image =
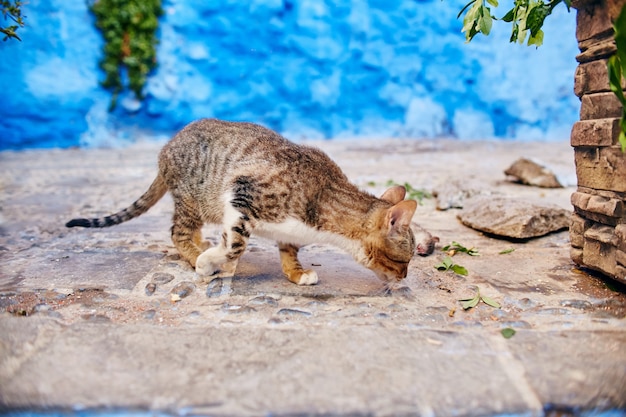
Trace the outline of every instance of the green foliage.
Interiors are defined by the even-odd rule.
[[[16,30],[21,27],[24,27],[23,17],[21,13],[21,10],[23,3],[17,0],[0,0],[0,11],[1,11],[5,21],[9,20],[15,23],[5,27],[0,27],[0,33],[4,34],[3,42],[10,38],[14,38],[21,41],[20,37],[16,34]]]
[[[445,256],[441,263],[435,266],[436,269],[440,271],[447,271],[451,270],[457,274],[464,276],[468,275],[468,272],[466,268],[460,265],[454,263],[451,257]]]
[[[157,65],[155,45],[157,44],[156,32],[158,28],[158,19],[163,13],[161,6],[161,0],[97,0],[89,8],[96,18],[96,27],[101,31],[105,41],[103,49],[104,56],[99,65],[105,73],[105,78],[101,85],[113,92],[110,109],[115,108],[118,94],[126,89],[130,89],[138,99],[143,99],[142,91],[148,75]],[[127,71],[127,85],[124,85],[123,68]]]
[[[452,243],[443,247],[442,250],[452,256],[458,252],[465,253],[471,256],[479,256],[478,250],[475,248],[467,248],[457,242],[453,241]]]
[[[499,252],[499,254],[509,254],[515,251],[515,248],[508,248],[510,249],[506,249]]]
[[[546,3],[542,0],[513,0],[514,5],[503,17],[499,19],[491,15],[491,10],[487,4],[498,7],[497,0],[472,0],[463,7],[457,17],[458,18],[465,12],[462,30],[465,34],[468,43],[479,33],[486,35],[490,33],[493,20],[501,20],[512,24],[512,31],[510,42],[526,43],[538,47],[542,45],[544,36],[542,29],[545,20],[559,3],[563,3],[570,10],[571,0],[553,0]],[[615,37],[617,52],[609,59],[608,66],[609,81],[610,87],[622,105],[623,111],[620,123],[621,131],[619,138],[622,152],[626,152],[626,98],[621,86],[621,79],[626,76],[626,5],[624,5],[619,16],[614,23]]]
[[[626,98],[624,92],[621,87],[621,79],[626,77],[626,4],[622,9],[614,24],[615,36],[615,41],[617,48],[616,53],[609,59],[608,64],[609,83],[611,89],[622,105],[622,117],[620,122],[621,130],[619,138],[619,142],[621,145],[622,152],[626,152]]]
[[[462,9],[457,18],[461,16],[466,9],[467,11],[463,20],[464,25],[462,30],[465,34],[467,42],[471,41],[478,33],[489,35],[494,20],[501,20],[512,24],[512,31],[510,42],[526,43],[530,45],[540,46],[543,42],[544,33],[541,29],[545,20],[559,3],[564,3],[569,11],[571,0],[553,0],[547,3],[542,0],[514,0],[514,6],[501,18],[497,18],[491,14],[491,9],[486,3],[494,7],[498,6],[497,0],[472,0]]]
[[[481,301],[490,306],[496,308],[501,308],[501,305],[496,301],[489,297],[485,296],[481,294],[479,289],[477,289],[476,295],[471,298],[459,300],[461,303],[464,310],[467,310],[476,306]]]

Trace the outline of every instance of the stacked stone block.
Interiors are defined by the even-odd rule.
[[[577,9],[577,38],[581,53],[576,57],[579,64],[575,77],[575,93],[581,100],[580,120],[572,127],[571,144],[574,148],[578,187],[571,199],[575,211],[570,228],[571,256],[575,263],[601,272],[626,284],[626,154],[622,152],[618,140],[620,130],[619,122],[622,112],[621,104],[609,89],[607,66],[608,59],[615,51],[613,22],[626,2],[626,0],[581,0],[573,4]],[[626,88],[626,82],[622,79],[622,88]]]

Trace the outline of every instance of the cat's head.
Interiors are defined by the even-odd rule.
[[[377,212],[372,223],[373,227],[364,244],[365,254],[364,265],[371,270],[382,280],[388,283],[399,282],[407,276],[408,265],[416,249],[415,237],[410,227],[411,221],[417,206],[417,202],[413,200],[404,200],[406,189],[400,185],[389,189],[380,198],[391,205]]]

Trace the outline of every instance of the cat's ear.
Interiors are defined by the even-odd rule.
[[[406,194],[406,189],[402,186],[398,185],[390,188],[385,191],[380,198],[380,199],[388,202],[392,204],[398,203],[404,199]]]
[[[408,228],[410,226],[412,218],[417,208],[417,201],[413,200],[403,200],[388,209],[387,216],[387,223],[390,233]]]

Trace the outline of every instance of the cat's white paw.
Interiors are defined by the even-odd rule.
[[[318,283],[318,277],[317,273],[313,270],[305,270],[300,277],[299,282],[298,280],[298,285],[314,285]]]
[[[206,253],[210,251],[206,251],[199,255],[196,261],[196,273],[201,276],[211,276],[215,274],[219,271],[219,266],[212,261],[212,257],[208,254]]]

